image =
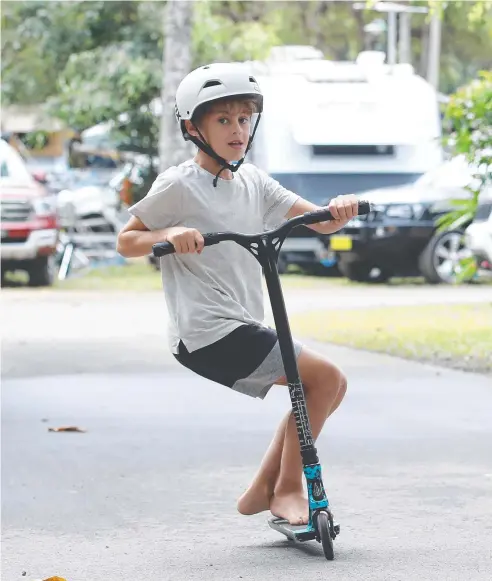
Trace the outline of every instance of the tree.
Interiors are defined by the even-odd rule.
[[[159,58],[162,48],[161,29],[156,28],[156,14],[162,10],[162,3],[131,1],[95,1],[85,2],[73,1],[51,1],[3,2],[2,9],[2,96],[6,103],[24,104],[43,103],[46,98],[58,92],[58,79],[72,55],[127,41],[131,55]]]
[[[126,43],[120,43],[73,54],[58,79],[58,93],[47,101],[50,113],[79,131],[102,122],[112,122],[114,140],[123,149],[130,149],[150,155],[155,155],[157,151],[158,123],[149,105],[158,96],[161,84],[160,60],[131,55],[131,47]]]
[[[195,4],[195,25],[193,29],[193,68],[211,62],[259,60],[266,57],[271,47],[276,44],[281,44],[281,40],[276,31],[278,23],[269,19],[277,2],[219,2],[212,0],[202,0]]]
[[[162,84],[164,46],[163,13],[167,4],[162,1],[43,1],[4,2],[2,6],[2,104],[37,104],[49,101],[52,112],[80,130],[102,121],[113,120],[120,146],[156,154],[158,149],[159,121],[151,113],[148,104],[163,97],[166,101],[164,108],[168,115],[178,80],[189,70],[207,62],[226,60],[262,60],[273,45],[309,43],[322,50],[327,57],[338,60],[354,58],[365,46],[365,25],[375,18],[372,11],[354,11],[350,1],[318,1],[294,2],[202,0],[198,2],[175,2],[190,10],[193,4],[194,23],[191,27],[191,60],[171,62],[164,67],[176,71],[174,81]],[[492,42],[491,0],[445,2],[423,0],[419,4],[445,9],[443,15],[441,89],[450,92],[475,77],[478,70],[491,68]],[[426,18],[416,15],[412,20],[414,63],[418,60],[427,36],[421,33]],[[168,34],[182,44],[183,38],[175,27]],[[175,122],[166,117],[170,128],[176,129]],[[172,144],[183,146],[181,138]],[[160,149],[165,148],[167,140],[162,140]]]
[[[161,81],[162,30],[161,22],[164,3],[134,1],[42,2],[6,2],[2,17],[2,41],[4,52],[2,63],[2,95],[5,103],[47,103],[48,112],[79,131],[101,122],[110,121],[113,127],[113,138],[120,148],[156,155],[158,139],[158,121],[148,105],[160,95]]]
[[[175,117],[175,97],[178,86],[183,77],[190,71],[192,57],[191,50],[191,39],[194,3],[190,1],[176,0],[168,0],[163,20],[165,44],[162,65],[161,114],[159,148],[160,170],[164,171],[167,167],[178,164],[185,160],[189,155],[190,148],[188,143],[184,141]]]

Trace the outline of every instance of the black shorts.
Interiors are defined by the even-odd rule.
[[[174,355],[179,363],[203,377],[215,382],[226,386],[252,397],[264,398],[276,380],[284,376],[285,372],[282,360],[276,331],[270,328],[253,324],[244,324],[237,328],[228,335],[214,343],[190,353],[181,340],[178,347],[178,354]],[[295,353],[298,358],[303,345],[294,340]]]

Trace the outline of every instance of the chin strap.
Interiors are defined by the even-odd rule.
[[[214,187],[217,187],[218,180],[220,175],[224,170],[228,169],[232,172],[236,172],[240,167],[244,161],[247,154],[251,147],[261,116],[259,113],[253,132],[249,138],[247,147],[245,151],[245,155],[239,161],[234,164],[230,164],[227,160],[218,155],[206,141],[199,129],[195,126],[196,129],[201,139],[198,138],[191,135],[185,130],[183,132],[184,139],[190,141],[195,144],[198,148],[219,163],[222,167],[216,175],[213,181]]]
[[[218,180],[221,173],[228,168],[224,166],[219,171],[215,176],[213,183],[214,187],[217,187]],[[238,164],[237,168],[235,165],[235,169],[231,169],[231,171],[235,171],[239,166]]]

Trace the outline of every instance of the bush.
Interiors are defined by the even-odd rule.
[[[491,181],[492,177],[492,72],[482,71],[479,77],[453,94],[446,108],[445,120],[451,128],[451,133],[446,139],[446,143],[453,156],[463,155],[467,161],[475,170],[473,181],[467,188],[470,193],[470,198],[463,200],[452,200],[454,209],[440,218],[438,224],[440,230],[457,229],[473,221],[480,195]],[[473,258],[468,258],[463,261],[459,280],[467,280],[476,272],[477,266]]]

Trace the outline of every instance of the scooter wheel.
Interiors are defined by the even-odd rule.
[[[327,560],[334,560],[334,556],[333,541],[330,532],[331,525],[330,520],[328,513],[323,511],[318,514],[317,519],[317,527],[320,541],[322,545],[324,554]]]

